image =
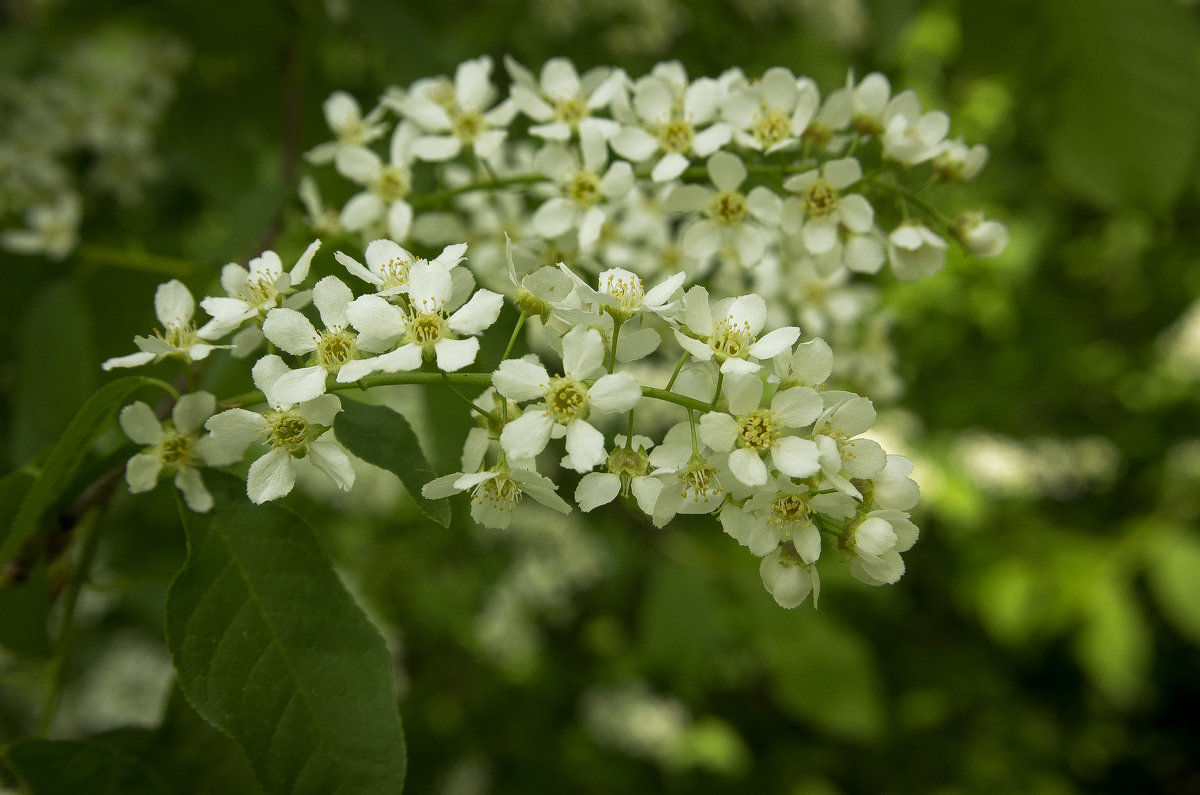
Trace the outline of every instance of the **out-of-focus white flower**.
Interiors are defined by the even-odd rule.
[[[386,133],[388,124],[380,122],[386,109],[383,104],[378,105],[364,116],[357,100],[347,92],[338,90],[332,93],[323,103],[324,117],[336,140],[319,144],[305,154],[305,159],[317,166],[333,162],[341,148],[349,146],[365,147]]]
[[[943,142],[938,153],[933,160],[932,166],[934,174],[943,181],[950,182],[971,180],[981,171],[988,159],[989,151],[985,144],[977,144],[968,147],[960,138],[955,140]]]
[[[410,123],[400,123],[391,137],[389,162],[385,163],[374,151],[362,146],[347,146],[339,149],[334,162],[339,173],[362,186],[365,189],[351,197],[343,208],[339,220],[345,229],[366,234],[380,229],[389,237],[398,241],[407,239],[413,219],[413,209],[406,199],[412,187],[411,163],[413,159],[412,144],[419,134],[418,128]]]
[[[78,242],[78,230],[82,215],[80,198],[75,193],[63,193],[51,204],[33,206],[26,211],[25,218],[28,229],[0,231],[0,245],[11,251],[24,254],[43,254],[54,260],[61,260],[73,250]]]
[[[1007,227],[1001,222],[988,219],[980,212],[963,212],[955,218],[954,233],[972,255],[982,258],[989,258],[997,256],[1007,247],[1009,236]]]
[[[800,194],[784,203],[782,225],[785,231],[799,234],[809,253],[820,255],[830,251],[839,241],[839,232],[842,227],[857,235],[866,235],[874,229],[874,213],[870,202],[859,194],[841,195],[844,190],[862,178],[862,167],[854,157],[827,161],[819,170],[814,169],[794,176],[785,181],[784,189]],[[852,270],[866,270],[866,267],[851,267]],[[854,256],[850,260],[858,264]]]
[[[699,285],[688,290],[684,297],[683,328],[676,330],[675,335],[678,342],[692,357],[700,361],[717,360],[723,373],[743,372],[756,373],[762,366],[755,360],[771,358],[790,348],[799,337],[800,330],[793,326],[779,328],[770,332],[760,340],[757,335],[764,325],[767,317],[766,302],[762,297],[754,294],[722,299],[710,306],[707,290]]]
[[[814,83],[808,79],[798,80],[791,71],[783,67],[774,67],[766,71],[761,80],[754,83],[745,83],[733,89],[721,106],[722,117],[732,126],[734,139],[740,146],[767,154],[798,147],[801,134],[805,131],[819,104],[819,93]]]
[[[818,572],[815,566],[805,562],[795,550],[786,545],[780,545],[776,550],[764,557],[760,564],[760,576],[766,589],[781,607],[792,609],[804,602],[811,592],[815,608],[818,602],[820,590],[820,581]]]
[[[923,224],[906,222],[895,228],[888,237],[888,252],[892,269],[898,279],[905,281],[911,281],[939,272],[945,263],[947,244],[945,240]]]
[[[858,524],[852,527],[848,547],[855,553],[851,563],[851,573],[859,580],[872,585],[892,584],[898,581],[906,570],[900,554],[910,549],[917,539],[919,532],[909,519],[907,514],[898,510],[878,510],[869,512]]]
[[[289,272],[285,273],[281,259],[274,251],[264,251],[260,256],[250,260],[248,269],[234,263],[225,264],[221,273],[221,285],[228,295],[204,297],[199,304],[213,318],[196,332],[204,339],[217,339],[229,333],[248,321],[256,321],[253,337],[235,341],[234,355],[248,355],[262,339],[258,329],[271,309],[283,306],[296,308],[308,302],[308,295],[294,295],[297,288],[307,277],[313,257],[320,246],[320,240],[313,240]]]
[[[631,164],[620,159],[608,165],[608,146],[598,133],[586,131],[581,134],[579,146],[582,162],[573,150],[557,144],[549,144],[537,154],[536,163],[538,170],[557,184],[558,194],[545,201],[534,213],[530,223],[536,232],[546,238],[553,238],[572,228],[577,228],[580,249],[588,249],[599,238],[602,226],[607,216],[607,205],[626,196],[633,187],[634,179]]]
[[[604,68],[591,69],[581,78],[570,60],[563,58],[552,58],[543,65],[539,79],[514,59],[506,57],[505,66],[513,80],[511,95],[518,108],[528,117],[538,123],[530,127],[531,134],[548,140],[566,142],[576,133],[582,138],[585,131],[606,140],[621,128],[615,120],[591,115],[596,111],[605,109],[624,88],[627,78],[623,71]]]
[[[943,140],[949,129],[949,115],[939,110],[921,114],[920,103],[914,91],[906,90],[892,98],[885,111],[883,121],[884,126],[881,136],[884,155],[909,166],[930,160],[943,150]]]

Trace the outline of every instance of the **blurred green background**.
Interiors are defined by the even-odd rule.
[[[659,60],[680,59],[693,77],[783,65],[829,89],[876,69],[952,116],[952,132],[992,150],[983,176],[949,196],[950,209],[979,206],[1009,225],[1012,243],[1000,258],[980,262],[954,251],[944,272],[912,285],[881,280],[904,394],[878,403],[887,448],[915,459],[922,535],[897,586],[873,590],[828,567],[820,609],[780,610],[761,587],[755,562],[710,520],[658,530],[626,510],[561,525],[517,522],[508,534],[425,526],[385,481],[337,505],[295,495],[396,654],[409,747],[409,792],[768,792],[773,793],[1200,792],[1200,415],[1194,390],[1200,378],[1200,181],[1200,10],[1185,0],[944,0],[500,0],[447,4],[344,0],[212,4],[208,3],[0,2],[0,78],[8,84],[46,71],[82,40],[138,34],[176,46],[175,92],[153,134],[160,167],[135,201],[88,194],[80,251],[60,262],[0,253],[5,344],[0,352],[0,446],[12,470],[50,443],[104,376],[98,362],[131,351],[130,336],[151,327],[153,287],[175,275],[201,295],[223,265],[276,247],[290,263],[310,238],[296,194],[304,150],[328,138],[320,103],[334,89],[348,90],[368,107],[386,87],[445,73],[482,52],[534,66],[564,54],[582,68],[608,63],[640,76]],[[163,487],[144,500],[114,493],[55,734],[61,737],[139,724],[160,759],[219,758],[224,791],[254,790],[238,751],[171,697],[162,630],[162,596],[185,551],[171,495]],[[33,641],[0,656],[0,744],[33,731],[48,647]],[[52,609],[29,589],[0,592],[0,638]],[[92,477],[123,456],[115,433]],[[450,471],[458,450],[430,451],[438,471]]]

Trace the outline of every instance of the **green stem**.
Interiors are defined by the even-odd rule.
[[[38,732],[38,737],[45,738],[49,732],[57,706],[63,682],[65,661],[73,635],[73,616],[80,592],[96,554],[99,539],[98,524],[100,509],[94,506],[82,515],[74,531],[83,543],[79,558],[63,593],[62,617],[54,655],[49,665],[50,681],[44,697]]]
[[[633,449],[634,421],[634,410],[631,409],[628,415],[627,436],[627,440],[625,445],[626,449],[631,450]]]
[[[197,269],[196,264],[190,261],[132,250],[121,249],[97,244],[80,244],[75,250],[75,254],[83,260],[90,263],[112,266],[129,270],[149,272],[178,277],[189,275]]]
[[[446,374],[442,373],[444,384],[454,395],[471,409],[486,417],[494,422],[498,419],[495,414],[480,407],[460,392],[457,388],[446,381]]]
[[[709,406],[710,409],[714,409],[720,399],[723,382],[723,372],[718,370],[718,379],[712,400]]]
[[[519,333],[525,322],[528,315],[523,310],[515,326],[509,341],[507,345],[501,360],[507,360],[513,348]]]
[[[676,379],[680,373],[682,367],[691,354],[685,350],[677,364],[665,388],[668,392],[671,390]]]
[[[623,324],[623,321],[614,320],[614,327],[613,331],[610,355],[607,367],[608,373],[613,373],[615,366],[617,354],[617,349],[620,330]]]

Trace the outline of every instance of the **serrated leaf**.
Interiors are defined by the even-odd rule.
[[[36,534],[41,517],[59,498],[98,436],[107,429],[117,410],[138,389],[157,383],[150,379],[139,376],[129,376],[109,383],[94,393],[77,412],[65,431],[54,444],[31,485],[25,494],[0,545],[0,564],[12,558],[23,543]]]
[[[346,399],[342,403],[343,409],[336,417],[334,427],[338,440],[353,454],[374,465],[389,470],[398,476],[422,512],[433,521],[443,527],[449,527],[451,516],[449,504],[444,500],[428,500],[420,494],[424,485],[437,477],[437,473],[431,468],[409,423],[402,415],[389,408]]]
[[[1128,204],[1159,212],[1171,207],[1189,180],[1200,137],[1200,79],[1196,56],[1200,38],[1190,12],[1174,0],[1061,0],[1044,7],[1050,13],[1065,72],[1049,142],[1051,163],[1074,187],[1103,205]]]
[[[188,561],[170,587],[167,602],[167,637],[183,692],[201,716],[231,736],[244,749],[264,789],[270,793],[400,792],[406,767],[404,741],[391,675],[391,662],[381,637],[347,592],[305,522],[278,504],[254,506],[246,498],[242,481],[220,475],[208,481],[216,505],[210,514],[198,515],[182,509],[189,550]]]
[[[178,791],[173,784],[154,775],[138,756],[117,744],[100,736],[79,741],[34,739],[18,741],[7,749],[4,756],[6,764],[19,776],[31,795],[73,795],[78,792],[93,795],[170,795]]]

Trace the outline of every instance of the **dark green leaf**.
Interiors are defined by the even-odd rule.
[[[91,795],[170,795],[179,791],[176,784],[161,779],[152,772],[138,755],[101,736],[79,741],[55,740],[21,740],[9,747],[4,756],[6,763],[21,779],[32,795],[75,795],[82,792]]]
[[[39,522],[44,512],[57,501],[98,436],[106,429],[118,410],[134,392],[156,382],[140,376],[129,376],[109,383],[94,393],[78,411],[63,434],[54,445],[24,497],[0,546],[0,563],[9,560],[19,550],[20,546],[37,532]]]
[[[343,410],[337,415],[334,426],[339,441],[353,454],[374,465],[391,471],[401,479],[421,511],[432,520],[443,527],[448,527],[451,517],[449,504],[443,500],[429,500],[421,496],[421,488],[437,476],[425,458],[417,438],[407,420],[400,414],[387,407],[366,404],[351,400],[342,400]]]
[[[51,605],[45,563],[41,562],[25,574],[21,581],[0,586],[0,645],[20,655],[41,658],[48,657],[51,652],[47,623]]]
[[[279,505],[253,506],[246,498],[242,481],[216,475],[208,480],[216,505],[210,516],[182,511],[189,549],[188,561],[169,589],[167,605],[167,635],[182,690],[201,716],[231,736],[244,748],[264,789],[271,793],[400,792],[407,760],[391,675],[391,661],[379,634],[346,591],[306,523]]]
[[[1200,41],[1191,13],[1174,0],[1064,0],[1044,6],[1053,22],[1065,72],[1050,141],[1051,163],[1074,187],[1104,205],[1128,204],[1159,212],[1172,206],[1189,179],[1200,137],[1200,78],[1196,56]]]

